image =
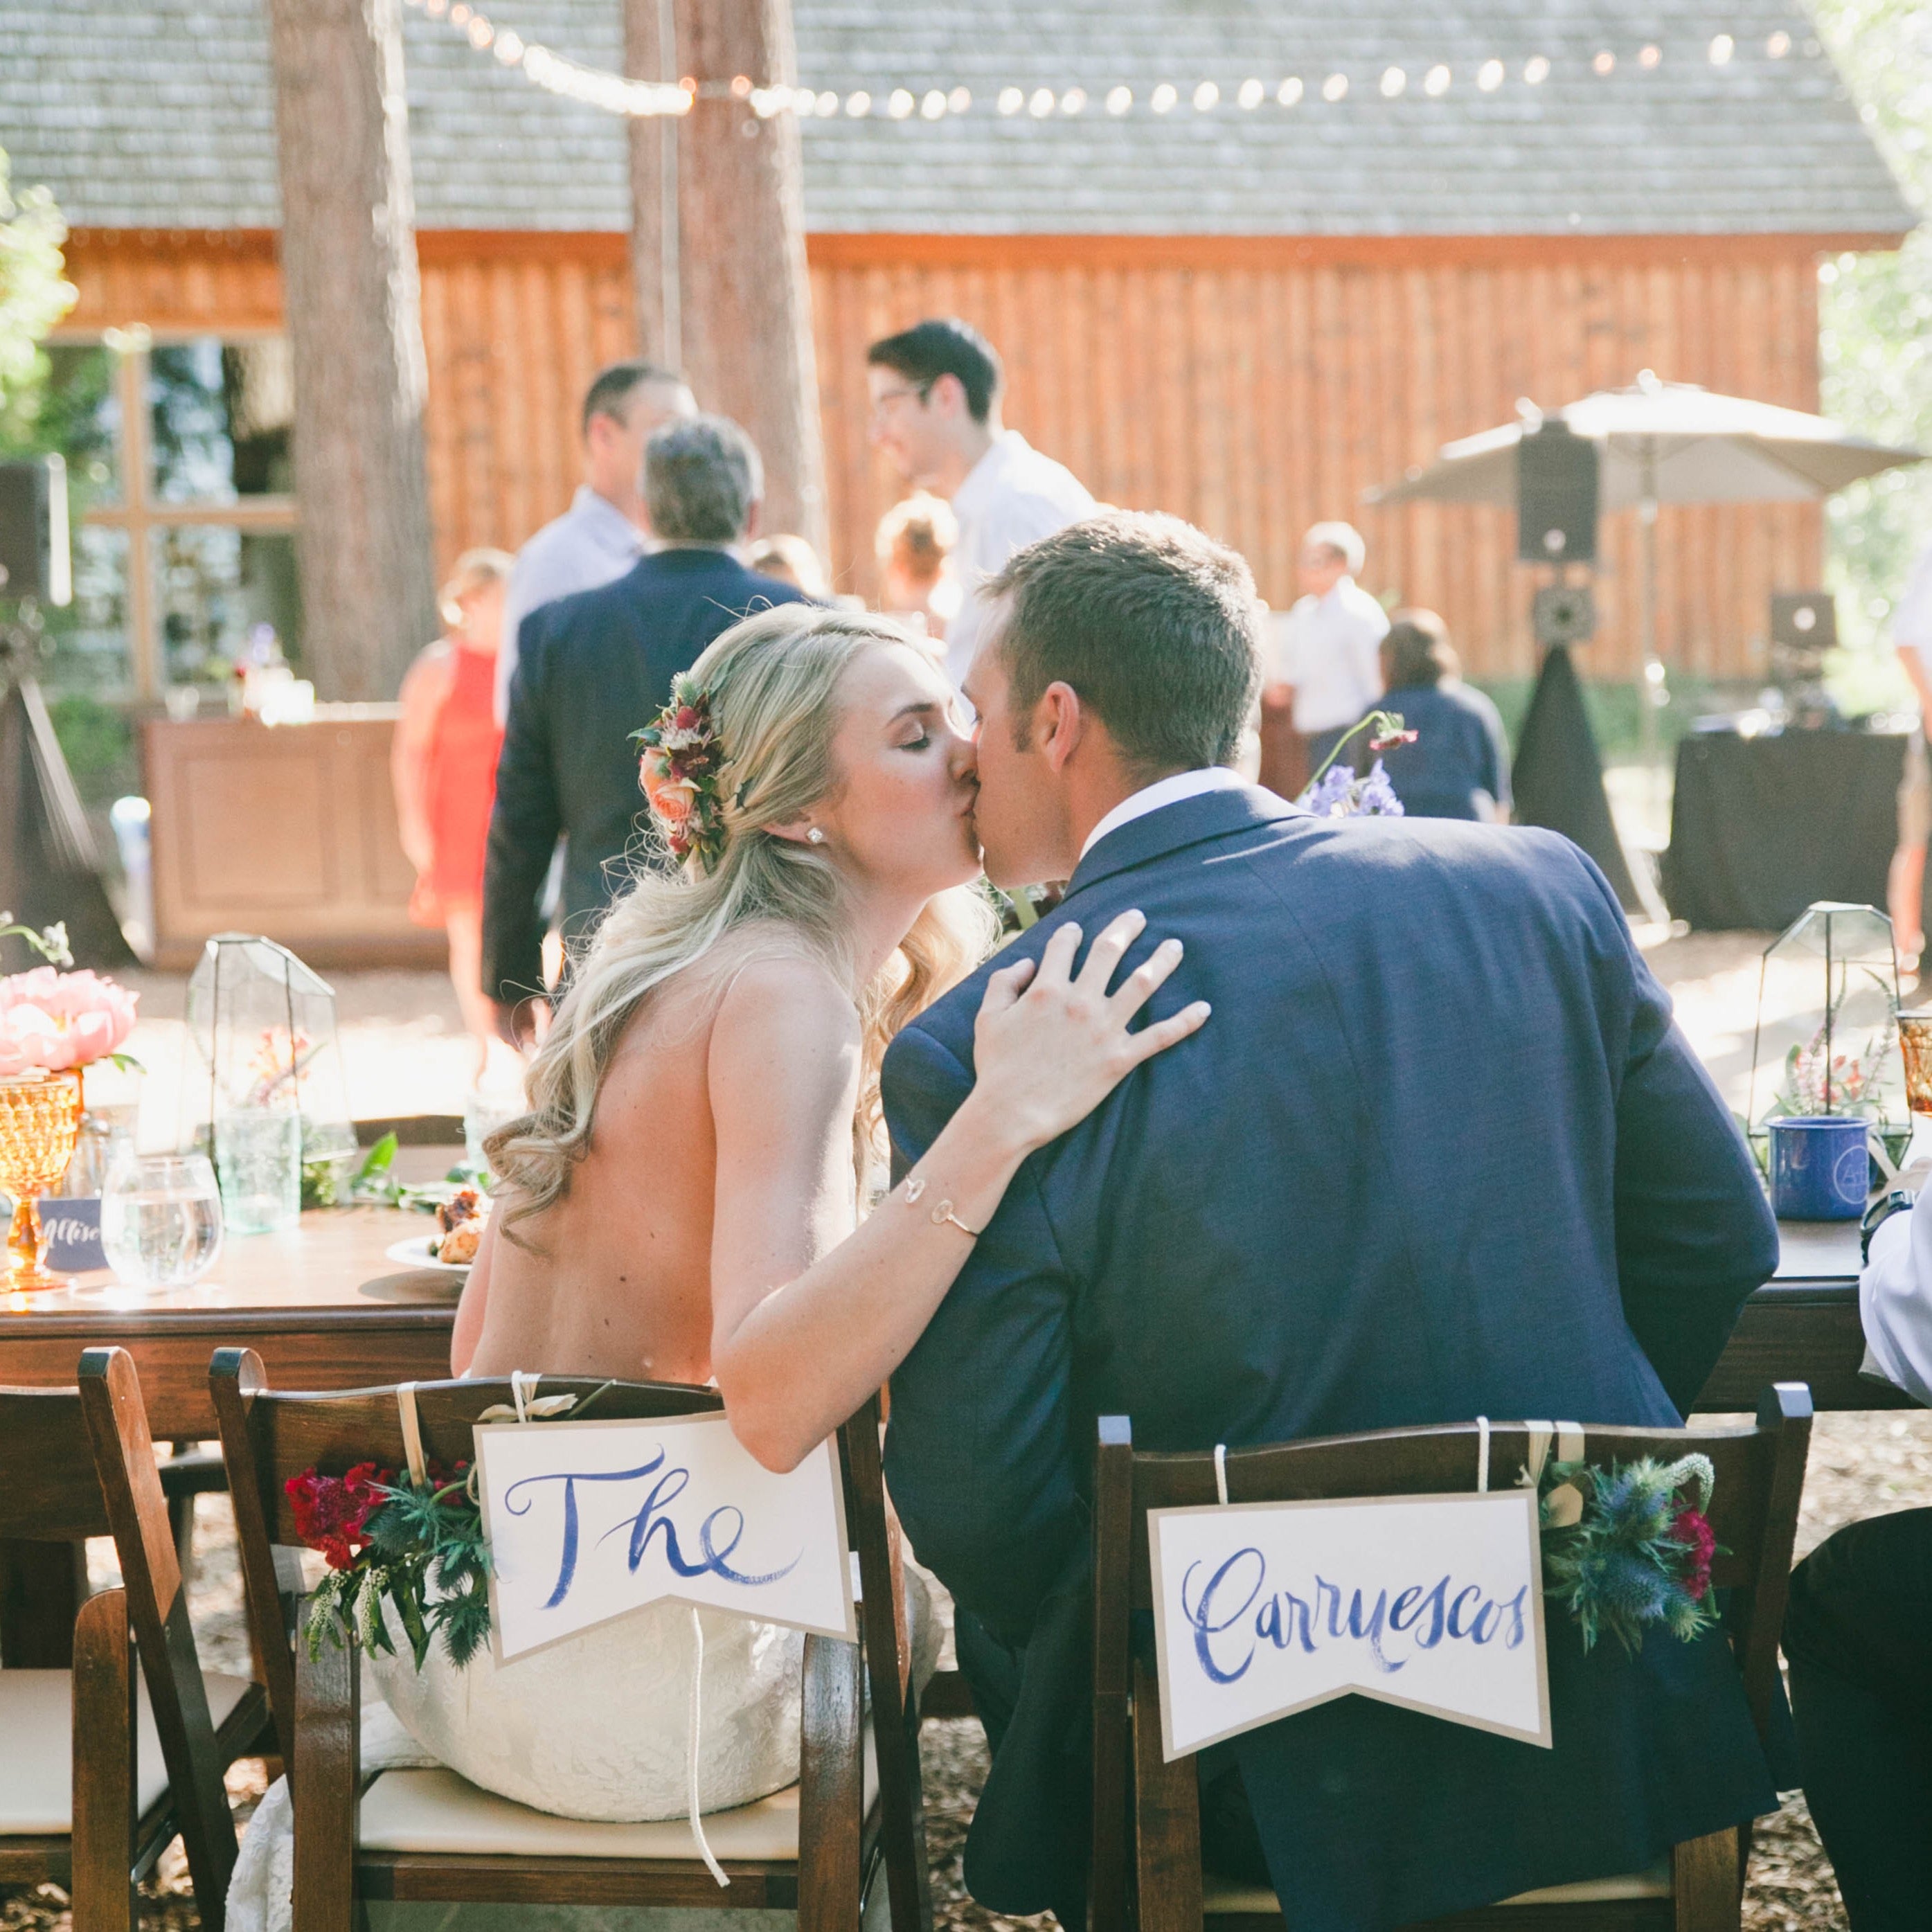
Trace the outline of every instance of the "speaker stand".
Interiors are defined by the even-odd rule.
[[[1615,827],[1604,782],[1601,760],[1588,721],[1581,688],[1567,646],[1553,645],[1547,650],[1522,731],[1512,770],[1514,822],[1558,831],[1581,848],[1600,867],[1628,914],[1648,916]]]

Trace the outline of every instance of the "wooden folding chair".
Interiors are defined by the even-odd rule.
[[[1127,1418],[1100,1418],[1095,1492],[1094,1806],[1090,1888],[1091,1932],[1124,1932],[1132,1918],[1150,1932],[1282,1932],[1280,1905],[1272,1892],[1203,1876],[1195,1759],[1163,1762],[1160,1690],[1154,1671],[1130,1652],[1130,1615],[1154,1607],[1147,1514],[1151,1509],[1214,1504],[1218,1495],[1212,1454],[1136,1454]],[[1765,1393],[1754,1430],[1722,1431],[1586,1428],[1586,1454],[1597,1465],[1700,1452],[1711,1457],[1718,1477],[1708,1517],[1727,1554],[1714,1559],[1713,1582],[1731,1593],[1727,1624],[1760,1737],[1767,1732],[1813,1408],[1804,1384],[1778,1384]],[[1677,1845],[1670,1858],[1648,1872],[1546,1888],[1431,1923],[1480,1932],[1737,1932],[1744,1855],[1735,1828]],[[1318,1439],[1227,1453],[1227,1499],[1234,1503],[1470,1491],[1478,1486],[1478,1430],[1470,1424]],[[1514,1472],[1529,1458],[1525,1424],[1491,1426],[1491,1467]]]
[[[284,1484],[307,1468],[338,1474],[364,1460],[397,1468],[406,1459],[393,1388],[302,1395],[270,1391],[253,1352],[226,1348],[214,1356],[211,1381],[234,1503],[248,1604],[293,1792],[296,1932],[347,1932],[368,1899],[792,1909],[802,1932],[853,1932],[888,1898],[892,1932],[930,1932],[932,1920],[899,1550],[884,1506],[876,1402],[840,1432],[848,1518],[861,1571],[860,1644],[808,1635],[804,1654],[803,1730],[800,1784],[764,1801],[707,1818],[706,1832],[731,1885],[722,1892],[696,1856],[684,1820],[626,1826],[557,1818],[484,1792],[448,1769],[386,1770],[365,1784],[359,1771],[357,1652],[324,1646],[316,1661],[295,1635],[299,1604],[295,1531]],[[449,1465],[473,1456],[472,1424],[484,1409],[512,1400],[508,1381],[478,1379],[418,1384],[415,1402],[424,1454]],[[624,1383],[606,1388],[595,1409],[599,1420],[719,1412],[716,1391],[684,1385]],[[601,1384],[546,1376],[544,1393],[587,1395]]]
[[[263,1689],[247,1678],[201,1671],[134,1365],[124,1349],[87,1350],[76,1390],[0,1390],[0,1537],[79,1546],[88,1536],[112,1535],[123,1575],[122,1587],[86,1598],[73,1628],[72,1669],[0,1669],[0,1882],[60,1884],[70,1890],[75,1924],[86,1932],[132,1928],[137,1922],[134,1888],[178,1832],[184,1842],[202,1924],[219,1932],[237,1844],[222,1776],[226,1765],[260,1742],[268,1714]]]

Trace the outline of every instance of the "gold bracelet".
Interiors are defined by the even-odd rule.
[[[953,1211],[954,1204],[950,1199],[942,1199],[930,1213],[928,1219],[935,1226],[949,1223],[973,1238],[978,1239],[986,1230],[971,1227],[959,1219]],[[926,1192],[927,1184],[924,1178],[916,1177],[906,1182],[905,1196],[908,1205],[916,1202]]]

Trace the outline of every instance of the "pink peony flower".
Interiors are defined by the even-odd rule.
[[[91,1064],[118,1051],[136,1025],[137,995],[88,970],[61,973],[44,966],[0,980],[0,1077],[14,1077],[34,1069],[60,1071]]]

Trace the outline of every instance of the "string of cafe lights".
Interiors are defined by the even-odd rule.
[[[1187,105],[1195,114],[1213,113],[1227,106],[1250,113],[1270,104],[1289,110],[1316,99],[1332,105],[1366,92],[1391,101],[1414,92],[1433,100],[1446,95],[1460,82],[1491,94],[1512,82],[1535,88],[1576,62],[1534,53],[1517,65],[1494,56],[1459,70],[1446,62],[1420,64],[1414,70],[1392,64],[1364,86],[1340,68],[1317,80],[1292,74],[1272,82],[1252,75],[1226,92],[1213,79],[1186,86],[1162,81],[1141,96],[1124,83],[1091,92],[1082,86],[1004,86],[988,99],[976,98],[968,86],[838,89],[781,86],[761,88],[742,75],[728,81],[650,82],[580,64],[495,24],[466,0],[406,0],[406,4],[461,34],[478,53],[488,53],[543,90],[614,113],[639,118],[686,115],[698,98],[738,98],[761,118],[789,112],[802,118],[919,118],[929,123],[978,112],[1007,118],[1079,117],[1090,110],[1117,118],[1142,112],[1162,118]],[[1584,72],[1604,80],[1621,70],[1654,74],[1664,64],[1664,47],[1655,41],[1643,44],[1628,61],[1607,46],[1580,63]],[[1734,35],[1720,32],[1702,44],[1702,58],[1713,68],[1730,68],[1739,49]],[[1766,58],[1783,61],[1799,49],[1791,34],[1780,28],[1766,38]],[[1808,38],[1802,52],[1815,57],[1820,44]]]

